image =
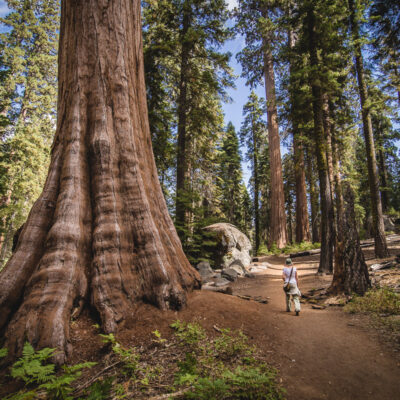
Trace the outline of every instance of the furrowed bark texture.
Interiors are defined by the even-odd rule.
[[[280,151],[280,141],[278,121],[277,105],[275,89],[275,78],[273,66],[273,57],[271,49],[272,37],[264,37],[263,40],[264,49],[263,53],[264,59],[264,73],[267,107],[268,131],[271,180],[271,211],[270,224],[271,222],[270,236],[271,244],[275,243],[279,249],[286,246],[288,239],[287,234],[284,193],[281,154]],[[264,18],[268,18],[267,11],[263,10]]]
[[[0,276],[0,329],[5,329],[6,344],[12,357],[19,353],[26,339],[37,347],[56,347],[59,351],[55,361],[62,364],[71,350],[69,342],[69,322],[72,314],[77,315],[87,301],[98,310],[105,332],[114,332],[129,318],[136,303],[144,300],[163,308],[179,308],[185,304],[185,292],[199,285],[199,277],[186,258],[168,212],[158,179],[151,146],[147,112],[142,53],[140,1],[118,0],[112,2],[89,0],[64,0],[62,4],[60,37],[58,121],[49,174],[42,194],[33,207],[22,232],[15,252]]]
[[[295,215],[296,219],[296,230],[295,239],[297,243],[299,243],[311,240],[307,202],[306,181],[305,173],[304,152],[303,146],[300,133],[297,119],[294,108],[296,103],[295,98],[295,86],[293,83],[293,73],[292,60],[289,65],[290,81],[291,116],[293,133],[293,144],[295,167],[296,205],[296,211]],[[295,36],[293,31],[288,31],[288,44],[290,49],[293,49],[295,45]],[[291,16],[291,9],[292,5],[290,5],[289,12]]]
[[[321,255],[320,259],[319,272],[324,273],[329,273],[333,271],[333,246],[334,242],[333,221],[334,217],[333,212],[333,205],[329,179],[329,173],[327,157],[327,146],[326,139],[324,135],[323,116],[323,94],[318,79],[314,79],[311,84],[313,99],[314,129],[314,138],[316,147],[316,151],[320,188],[321,222]],[[315,34],[315,17],[313,9],[309,9],[307,16],[309,43],[310,61],[311,67],[318,68],[318,52]]]
[[[354,195],[349,184],[346,184],[344,189],[345,211],[341,222],[343,223],[337,245],[339,249],[337,255],[333,279],[329,292],[333,294],[344,293],[350,295],[354,292],[360,295],[364,294],[370,286],[370,281],[367,267],[363,253],[360,244],[354,208]]]
[[[350,22],[354,44],[355,62],[360,100],[363,125],[363,130],[366,149],[366,154],[368,169],[368,177],[370,190],[371,208],[373,224],[375,247],[375,256],[378,258],[384,258],[389,255],[385,235],[381,200],[379,190],[379,182],[377,168],[375,148],[370,111],[368,104],[368,94],[364,74],[364,69],[360,41],[360,36],[354,0],[348,0],[350,12]]]

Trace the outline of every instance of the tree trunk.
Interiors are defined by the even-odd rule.
[[[179,308],[185,304],[185,292],[199,285],[199,276],[186,259],[165,203],[159,182],[152,152],[147,112],[143,65],[140,7],[140,1],[117,0],[107,3],[90,0],[64,0],[62,4],[59,55],[58,119],[49,172],[43,192],[34,205],[24,226],[15,252],[0,276],[0,328],[6,328],[5,337],[10,356],[18,355],[26,339],[36,347],[56,347],[58,351],[55,361],[62,364],[70,352],[69,326],[72,310],[75,316],[89,302],[98,312],[104,332],[114,332],[133,316],[132,311],[139,301],[148,301],[162,308]]]
[[[190,27],[190,14],[186,7],[184,7],[183,25],[181,33],[181,40],[182,46],[181,53],[180,70],[179,93],[177,101],[177,114],[178,118],[177,137],[177,153],[176,176],[176,202],[175,223],[180,239],[185,243],[188,223],[187,218],[187,206],[188,187],[190,180],[190,169],[188,165],[189,161],[187,156],[188,150],[188,141],[186,129],[187,129],[187,123],[188,95],[187,90],[189,67],[190,43],[185,38]]]
[[[296,197],[296,242],[299,243],[307,241],[310,241],[311,237],[310,238],[309,222],[307,202],[306,191],[305,170],[303,146],[298,138],[298,134],[294,132],[293,139],[295,162]]]
[[[375,149],[370,112],[368,102],[367,86],[364,77],[364,71],[362,54],[361,50],[359,30],[355,7],[354,0],[348,0],[350,12],[350,22],[354,44],[355,63],[361,107],[363,126],[363,130],[366,148],[366,153],[368,169],[368,177],[370,189],[371,208],[375,245],[375,256],[378,258],[383,258],[389,255],[385,238],[381,199],[379,193],[379,183],[377,170]]]
[[[320,238],[318,216],[319,205],[318,198],[318,194],[316,188],[316,180],[314,176],[313,160],[311,154],[307,154],[306,162],[307,166],[306,169],[309,188],[310,203],[311,215],[311,225],[312,241],[313,243],[320,242]]]
[[[328,291],[332,294],[344,293],[350,295],[354,292],[360,295],[364,294],[370,286],[369,276],[367,266],[365,262],[364,255],[361,249],[357,227],[354,208],[354,195],[349,184],[347,184],[345,190],[345,200],[346,204],[344,217],[342,221],[343,225],[338,243],[340,250],[338,253],[338,259],[336,264],[332,284]]]
[[[255,253],[257,256],[260,243],[260,224],[259,201],[259,187],[258,164],[258,152],[259,150],[257,145],[257,141],[255,135],[255,129],[253,126],[252,132],[253,130],[253,135],[254,151],[253,155],[254,177],[254,210],[255,232]]]
[[[295,103],[295,95],[292,83],[290,86],[291,112],[291,118],[293,133],[293,145],[295,169],[296,201],[296,224],[295,222],[296,230],[295,241],[299,243],[311,240],[310,234],[308,210],[307,204],[306,183],[304,157],[304,151],[296,116],[294,111]],[[288,31],[288,44],[290,49],[293,49],[295,45],[295,39],[293,31]],[[292,61],[290,61],[289,71],[290,73],[290,80],[293,80],[292,76],[293,72]],[[289,16],[291,16],[291,4],[289,10]],[[292,239],[292,233],[290,238]]]
[[[311,85],[313,98],[314,132],[320,188],[321,220],[321,253],[319,269],[319,273],[331,273],[333,270],[333,244],[334,240],[333,231],[333,206],[328,173],[327,150],[326,139],[324,135],[323,118],[323,96],[318,77],[311,76]],[[315,35],[315,17],[313,9],[309,9],[307,17],[309,40],[310,62],[312,70],[318,68],[318,52]]]
[[[267,107],[268,131],[270,160],[271,182],[271,217],[270,221],[271,225],[271,244],[275,243],[279,249],[286,246],[287,242],[287,234],[284,192],[280,144],[275,86],[275,81],[273,65],[273,57],[271,49],[272,38],[264,36],[263,41],[264,73]],[[269,18],[265,10],[263,14],[265,18]]]
[[[384,152],[381,147],[378,151],[378,157],[380,177],[381,187],[380,189],[382,205],[382,211],[383,213],[387,213],[389,209],[389,201],[388,178],[387,169]]]
[[[376,140],[378,148],[378,160],[380,184],[380,190],[382,206],[382,212],[384,213],[388,212],[389,206],[389,201],[388,178],[387,169],[384,150],[383,135],[381,124],[379,120],[376,123],[376,127],[375,132],[376,136]]]

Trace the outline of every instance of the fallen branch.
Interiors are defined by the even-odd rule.
[[[192,387],[189,387],[173,393],[158,395],[154,397],[149,398],[148,400],[160,400],[173,398],[178,397],[186,393],[192,389]]]
[[[217,332],[222,333],[222,330],[218,327],[215,325],[213,327]]]
[[[118,361],[108,366],[100,371],[94,376],[82,385],[76,388],[74,392],[73,393],[74,397],[82,393],[81,392],[87,388],[98,378],[106,372],[112,368],[122,363],[122,361]]]

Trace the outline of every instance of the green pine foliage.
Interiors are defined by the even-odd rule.
[[[228,63],[230,55],[220,50],[222,46],[232,35],[232,30],[227,27],[228,13],[225,1],[193,0],[160,1],[148,0],[143,3],[145,66],[150,123],[155,159],[169,209],[173,215],[176,196],[186,209],[186,221],[175,223],[181,235],[184,249],[192,263],[208,258],[207,249],[203,249],[202,242],[210,240],[204,236],[203,227],[222,220],[231,220],[231,215],[226,215],[227,209],[224,197],[226,190],[222,182],[223,178],[215,173],[216,165],[220,165],[225,149],[220,148],[225,136],[224,123],[221,102],[229,100],[226,94],[226,88],[233,86],[233,75]],[[176,193],[175,186],[178,148],[177,139],[178,111],[185,108],[185,155],[187,166],[185,188]],[[182,86],[187,91],[186,104],[180,104]],[[184,49],[188,50],[187,60],[183,61],[182,56]],[[235,174],[240,173],[240,168]]]
[[[252,90],[247,103],[243,106],[243,113],[244,119],[239,133],[241,142],[248,149],[245,155],[246,160],[250,162],[252,175],[250,180],[250,184],[253,203],[254,233],[254,240],[256,251],[260,242],[260,208],[261,202],[267,199],[260,196],[261,190],[266,191],[268,186],[268,177],[264,175],[266,172],[263,168],[268,161],[268,148],[266,123],[263,117],[266,111],[264,98],[259,98]],[[264,220],[263,226],[267,225]]]
[[[0,108],[2,115],[0,134],[0,234],[4,239],[0,253],[0,269],[10,254],[13,236],[15,232],[24,222],[33,203],[40,194],[47,172],[53,135],[55,130],[56,116],[58,23],[59,25],[59,2],[55,0],[38,0],[24,1],[7,1],[8,6],[12,11],[8,16],[0,19],[4,29],[0,36]]]

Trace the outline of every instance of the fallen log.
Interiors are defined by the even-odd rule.
[[[290,254],[290,258],[294,258],[298,257],[307,256],[313,255],[320,254],[321,250],[322,249],[314,249],[310,250],[296,253],[292,253]]]

